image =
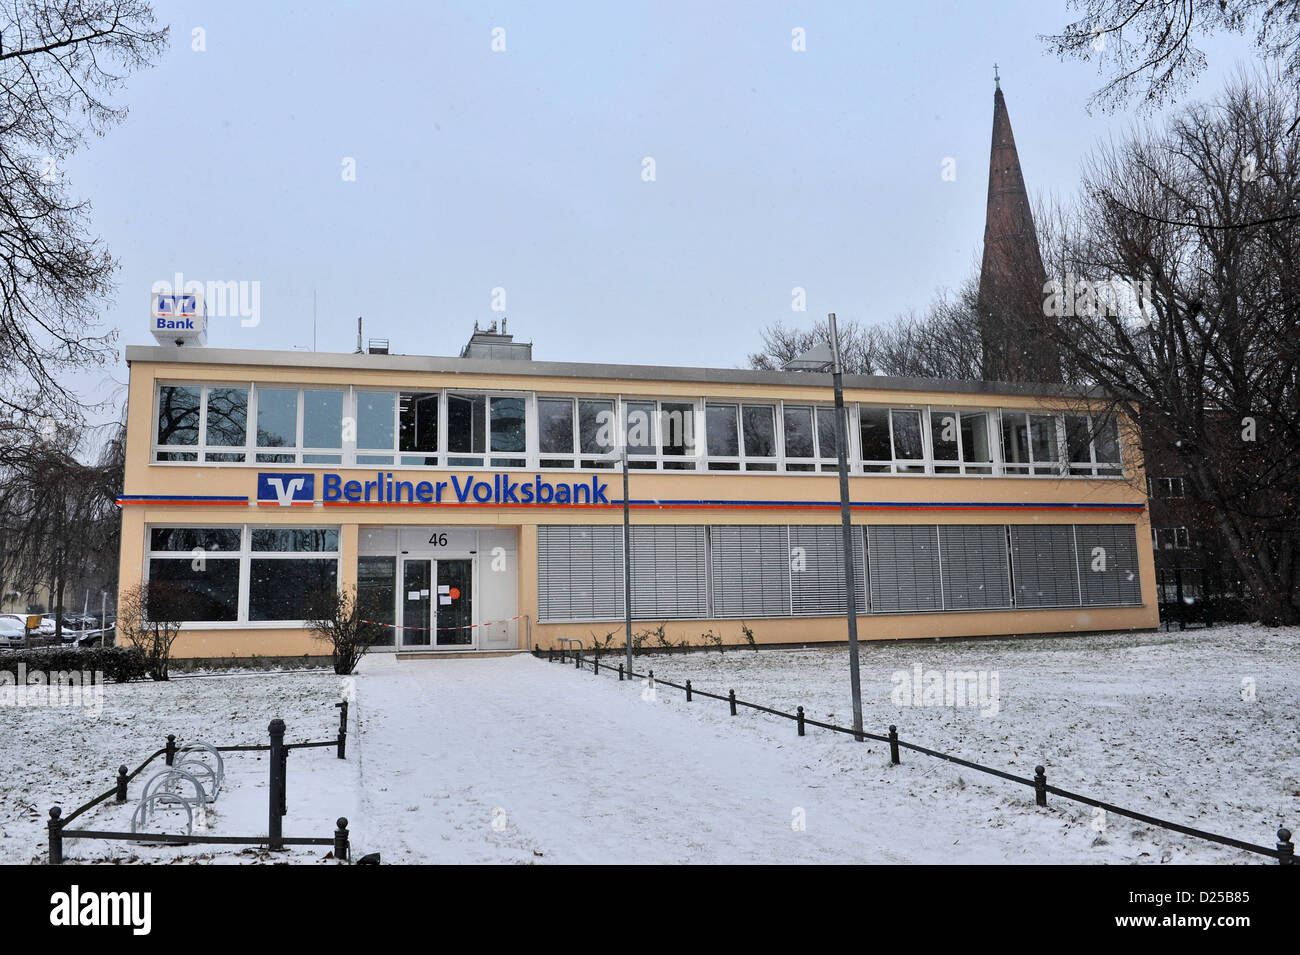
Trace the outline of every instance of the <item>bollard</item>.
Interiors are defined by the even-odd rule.
[[[1278,861],[1279,865],[1295,865],[1294,845],[1291,842],[1291,831],[1285,828],[1280,828],[1277,832],[1278,843],[1277,841]]]
[[[593,658],[593,673],[598,675],[599,671],[599,660],[598,655]]]
[[[575,668],[580,669],[582,668],[581,648],[577,648],[574,654]]]
[[[548,662],[555,662],[555,652],[553,647],[547,649]]]
[[[49,836],[49,865],[61,865],[63,861],[63,845],[61,811],[60,807],[55,806],[49,810],[50,820],[48,824]]]
[[[345,700],[335,704],[340,710],[340,719],[337,743],[337,759],[346,759],[346,749],[347,723],[349,707],[348,701]]]
[[[172,766],[177,749],[174,734],[169,734],[166,739],[165,752],[165,762],[167,766]]]
[[[566,654],[567,652],[567,645],[562,644],[560,650],[560,662],[563,664],[567,662]]]
[[[350,849],[348,827],[348,821],[345,816],[337,819],[337,827],[334,836],[334,855],[336,859],[350,860]]]
[[[734,689],[730,689],[729,692],[729,697],[730,715],[734,716],[737,715],[737,710],[736,697]]]
[[[797,706],[797,717],[798,735],[802,737],[805,736],[804,708],[801,706]]]
[[[274,851],[284,849],[282,833],[282,808],[284,804],[284,743],[285,723],[277,717],[271,721],[268,727],[270,738],[269,763],[268,826],[269,848]]]
[[[889,725],[889,735],[891,762],[894,766],[900,764],[900,757],[897,731],[895,725]]]
[[[1036,805],[1040,807],[1046,807],[1047,803],[1047,786],[1044,766],[1038,765],[1035,770],[1034,786],[1036,798]]]
[[[689,679],[685,683],[685,687],[686,701],[691,703],[692,699],[692,685]]]
[[[127,767],[124,765],[120,765],[117,778],[116,803],[126,803],[128,796],[128,780]]]
[[[619,681],[624,681],[624,664],[620,663],[618,667],[618,677]]]

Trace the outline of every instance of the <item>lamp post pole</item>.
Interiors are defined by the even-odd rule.
[[[838,468],[844,559],[846,613],[848,628],[851,691],[855,739],[863,741],[863,717],[861,696],[856,598],[856,585],[848,477],[846,412],[843,397],[841,358],[835,313],[828,315],[832,360],[832,375],[835,403]]]
[[[630,518],[629,495],[628,456],[626,440],[622,446],[621,458],[622,462],[623,500],[622,506],[623,520],[623,568],[625,607],[626,666],[629,680],[633,671],[632,641],[631,576],[630,545]]]

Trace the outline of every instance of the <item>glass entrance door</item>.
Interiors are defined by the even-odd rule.
[[[475,643],[474,637],[472,605],[472,561],[465,559],[447,559],[436,561],[437,600],[437,646],[471,646]]]
[[[402,583],[402,619],[401,642],[403,646],[426,646],[430,644],[433,607],[434,603],[431,592],[431,560],[407,559],[403,562]]]
[[[404,647],[430,646],[451,647],[472,647],[476,644],[473,614],[473,565],[470,559],[430,559],[404,558],[402,562],[402,619],[401,642]]]

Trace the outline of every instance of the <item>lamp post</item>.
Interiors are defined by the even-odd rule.
[[[832,378],[834,391],[840,504],[843,541],[846,602],[850,666],[850,679],[855,739],[863,741],[863,718],[861,696],[857,625],[856,586],[848,478],[846,413],[843,400],[842,367],[835,313],[828,315],[832,362]]]
[[[621,454],[623,490],[622,496],[623,532],[623,565],[625,612],[626,667],[629,680],[633,671],[632,641],[631,576],[630,545],[630,520],[628,462],[628,452],[626,439],[621,446]]]

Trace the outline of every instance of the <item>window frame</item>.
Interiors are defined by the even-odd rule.
[[[142,575],[143,582],[149,582],[152,562],[158,559],[193,559],[193,551],[156,551],[152,549],[152,530],[156,528],[187,528],[240,530],[240,544],[237,550],[205,553],[205,560],[229,560],[239,563],[236,619],[232,621],[188,620],[181,622],[181,629],[192,630],[264,629],[305,629],[307,620],[250,620],[249,615],[249,597],[251,586],[251,559],[334,559],[336,587],[340,586],[343,543],[342,526],[337,524],[277,523],[262,523],[159,521],[145,524]],[[338,546],[334,551],[253,551],[251,534],[258,529],[280,529],[333,530],[337,534]]]

